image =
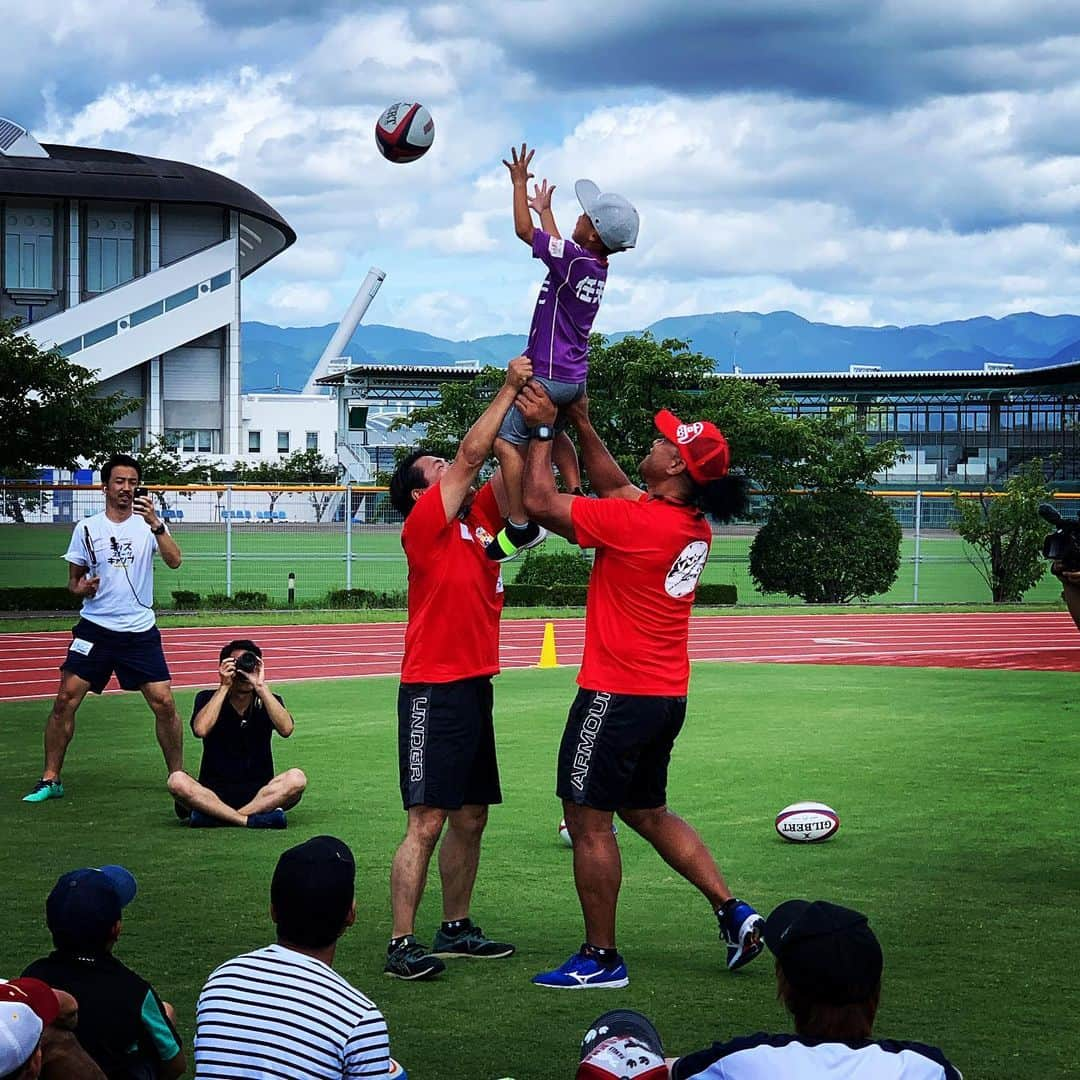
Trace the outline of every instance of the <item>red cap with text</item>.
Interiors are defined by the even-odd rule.
[[[668,410],[662,410],[656,414],[654,421],[657,428],[665,438],[676,445],[691,477],[697,483],[703,485],[722,478],[728,474],[730,462],[730,450],[726,438],[714,424],[708,421],[684,423]]]

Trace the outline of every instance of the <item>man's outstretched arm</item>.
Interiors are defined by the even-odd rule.
[[[529,443],[523,482],[523,492],[526,511],[530,519],[576,544],[571,515],[575,496],[558,492],[555,482],[552,458],[552,439],[539,439],[535,433]],[[540,384],[533,383],[526,386],[520,393],[516,404],[530,427],[554,424],[558,410]]]
[[[632,483],[614,459],[594,429],[589,418],[587,395],[582,396],[564,408],[564,415],[577,431],[581,461],[593,490],[602,498],[623,498],[636,501],[642,496],[643,491]]]

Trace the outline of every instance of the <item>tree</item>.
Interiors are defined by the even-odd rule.
[[[761,592],[780,592],[800,597],[810,603],[843,603],[884,593],[895,582],[900,564],[901,528],[894,514],[882,500],[856,487],[836,486],[776,500],[750,548],[750,571]]]
[[[113,426],[123,417],[138,407],[138,402],[119,393],[103,397],[95,394],[99,385],[92,372],[68,360],[56,350],[44,350],[18,329],[19,319],[0,320],[0,476],[10,480],[35,480],[40,467],[74,469],[83,461],[104,457],[127,446],[130,437]],[[21,523],[24,513],[44,508],[50,493],[30,487],[4,487],[3,491],[3,513]]]
[[[989,587],[995,603],[1020,602],[1025,592],[1037,583],[1045,573],[1047,564],[1042,555],[1043,541],[1048,530],[1046,524],[1038,515],[1038,505],[1051,497],[1046,485],[1041,460],[1033,459],[1007,480],[1001,493],[984,490],[974,498],[964,498],[956,491],[951,492],[953,505],[958,515],[955,531],[969,544],[968,557]]]
[[[99,385],[92,372],[62,356],[57,350],[43,350],[25,334],[17,332],[18,319],[0,320],[0,475],[10,476],[22,470],[44,467],[76,469],[80,459],[93,460],[125,448],[131,436],[115,429],[114,424],[138,407],[139,402],[119,393],[101,397],[95,393]]]
[[[279,461],[260,461],[253,464],[238,461],[231,470],[237,481],[270,487],[275,486],[334,484],[339,478],[343,469],[340,465],[324,457],[316,450],[298,450]],[[333,493],[308,491],[308,498],[315,512],[317,521],[321,521],[333,497]],[[269,508],[272,512],[283,491],[279,489],[269,490]]]

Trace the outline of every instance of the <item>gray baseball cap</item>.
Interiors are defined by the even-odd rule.
[[[620,251],[632,248],[636,245],[639,227],[639,214],[628,200],[619,194],[601,192],[597,184],[587,179],[579,179],[575,185],[575,192],[580,204],[607,248],[612,251]]]

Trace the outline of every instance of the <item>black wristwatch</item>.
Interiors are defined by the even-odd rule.
[[[166,526],[164,522],[160,522],[156,528],[151,528],[152,535],[156,536],[160,536],[166,532]]]
[[[540,441],[552,441],[555,435],[555,432],[552,426],[545,424],[541,424],[534,429],[533,436]]]

